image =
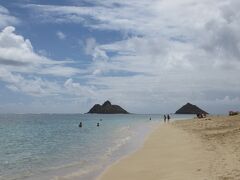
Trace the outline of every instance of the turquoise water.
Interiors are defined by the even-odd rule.
[[[66,115],[60,114],[15,115],[0,115],[0,180],[21,180],[26,179],[47,180],[52,179],[56,180],[64,179],[68,179],[72,180],[77,179],[91,180],[96,178],[107,166],[121,157],[137,149],[143,142],[145,137],[151,130],[151,129],[162,121],[162,115],[97,115],[83,114]],[[193,117],[188,115],[172,116],[173,119],[184,119]],[[78,127],[80,120],[83,124],[83,128]],[[99,127],[96,126],[97,123],[101,123]],[[151,116],[152,120],[148,120]]]

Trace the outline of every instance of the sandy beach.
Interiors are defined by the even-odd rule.
[[[148,137],[143,147],[134,153],[120,160],[105,171],[99,178],[102,180],[150,180],[162,179],[173,180],[201,180],[218,179],[216,180],[240,179],[240,116],[234,116],[230,117],[226,116],[217,116],[203,119],[183,120],[161,125]]]

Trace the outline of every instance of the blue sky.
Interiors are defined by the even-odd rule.
[[[103,103],[106,99],[120,105],[129,111],[135,113],[164,113],[175,112],[179,107],[188,102],[198,105],[211,113],[225,113],[231,110],[239,110],[240,100],[240,83],[238,79],[240,70],[240,15],[239,11],[240,3],[236,0],[204,0],[200,2],[195,0],[124,0],[120,2],[115,0],[72,0],[68,1],[18,0],[0,1],[0,113],[83,113],[96,103]]]

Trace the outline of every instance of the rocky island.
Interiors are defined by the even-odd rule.
[[[201,109],[195,105],[188,103],[187,104],[183,106],[178,110],[174,113],[177,114],[206,114],[204,115],[208,114],[207,112]]]
[[[110,101],[108,101],[104,102],[101,106],[100,104],[96,104],[90,109],[88,113],[104,114],[129,114],[128,112],[118,105],[112,105]]]

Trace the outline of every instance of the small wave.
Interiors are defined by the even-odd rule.
[[[26,179],[32,176],[34,174],[32,172],[28,171],[20,174],[15,175],[11,175],[11,177],[5,176],[0,176],[0,179],[3,180],[15,180]]]
[[[82,168],[76,171],[69,173],[64,174],[66,175],[60,175],[52,177],[50,180],[73,180],[78,179],[84,176],[86,176],[95,171],[100,168],[98,167],[100,166],[94,165],[96,166],[86,167],[84,169]]]
[[[50,167],[47,169],[43,170],[43,172],[46,171],[57,170],[69,168],[74,167],[85,166],[83,165],[87,164],[87,161],[83,160],[82,161],[74,162],[66,164],[59,166]]]
[[[119,128],[117,131],[117,133],[122,133],[127,131],[128,133],[130,130],[130,126],[126,126]]]
[[[118,150],[124,145],[128,142],[130,141],[131,137],[132,136],[128,136],[124,138],[119,141],[118,140],[118,144],[117,142],[114,146],[108,148],[106,152],[103,157],[107,158],[108,157],[112,155],[112,154]]]

